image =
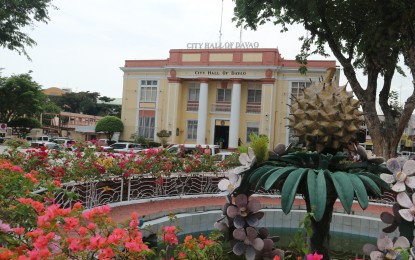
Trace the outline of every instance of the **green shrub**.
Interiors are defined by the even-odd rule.
[[[258,135],[252,132],[249,136],[251,142],[250,145],[252,148],[255,154],[257,161],[258,165],[259,164],[267,160],[268,160],[268,150],[269,140],[267,136],[265,135]]]
[[[29,147],[29,143],[26,140],[17,138],[12,138],[14,139],[10,139],[5,142],[5,145],[11,147],[16,147],[27,148]]]
[[[241,153],[248,153],[248,146],[245,144],[242,145],[237,148],[240,154]]]

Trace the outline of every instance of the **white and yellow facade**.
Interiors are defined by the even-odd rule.
[[[122,119],[125,128],[121,138],[125,140],[131,139],[133,134],[157,141],[156,133],[163,129],[171,132],[170,143],[187,143],[210,144],[222,142],[229,149],[236,148],[240,142],[245,143],[249,141],[248,137],[251,132],[268,135],[271,148],[278,143],[288,143],[290,138],[287,126],[288,105],[291,95],[301,95],[300,87],[309,84],[325,74],[327,68],[336,66],[335,61],[309,60],[307,66],[307,75],[299,74],[299,65],[296,61],[283,59],[277,49],[259,48],[253,49],[170,49],[170,57],[165,60],[127,60],[121,69],[124,73],[122,109]]]

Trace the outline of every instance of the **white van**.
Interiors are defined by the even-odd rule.
[[[76,141],[68,139],[60,138],[56,138],[58,139],[53,139],[53,142],[59,145],[63,148],[71,149],[71,148],[76,142]]]
[[[412,157],[414,154],[415,156],[415,152],[403,151],[402,150],[399,154],[398,152],[399,156],[404,157],[407,159],[413,158]]]
[[[211,144],[210,145],[202,144],[204,145],[190,144],[175,144],[168,148],[167,151],[171,153],[176,153],[181,149],[179,148],[183,147],[185,154],[192,154],[195,150],[199,148],[199,147],[204,149],[209,148],[210,150],[210,155],[215,155],[219,153],[220,152],[219,147],[219,145],[215,145]]]

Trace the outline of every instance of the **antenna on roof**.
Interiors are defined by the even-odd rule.
[[[222,25],[223,11],[223,0],[222,1],[222,5],[221,14],[220,23],[219,38],[219,46],[221,46],[222,29]]]

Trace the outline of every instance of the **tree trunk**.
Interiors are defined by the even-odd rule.
[[[330,251],[329,253],[330,246],[329,241],[330,243],[330,225],[332,217],[334,204],[338,196],[328,196],[326,203],[326,208],[322,219],[318,222],[311,218],[311,222],[313,233],[310,239],[310,245],[312,253],[316,252],[323,255],[323,260],[327,260],[330,259]],[[310,204],[308,193],[305,193],[305,199],[307,208],[307,212],[312,212],[312,208]]]

